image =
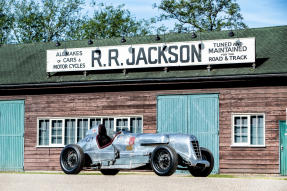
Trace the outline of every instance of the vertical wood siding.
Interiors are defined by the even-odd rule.
[[[24,159],[24,140],[23,136],[24,130],[24,101],[16,100],[11,101],[0,101],[0,171],[23,171]]]
[[[25,127],[24,170],[60,170],[59,161],[59,156],[62,148],[37,148],[37,117],[67,117],[90,116],[127,115],[142,115],[143,119],[144,133],[156,133],[156,99],[158,95],[167,94],[219,93],[219,121],[220,137],[219,141],[220,151],[220,161],[219,163],[220,173],[279,173],[279,135],[278,120],[285,120],[285,113],[287,105],[287,87],[247,87],[243,88],[198,89],[175,90],[114,92],[61,94],[38,95],[16,96],[1,96],[0,100],[19,99],[25,99]],[[238,148],[230,147],[231,143],[231,113],[265,113],[265,133],[266,147],[262,148],[255,148],[245,147]]]

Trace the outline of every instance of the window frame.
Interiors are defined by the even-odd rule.
[[[130,123],[130,119],[133,117],[115,117],[114,120],[114,129],[113,127],[114,132],[115,132],[118,126],[117,125],[117,120],[122,120],[127,119],[128,131],[130,131],[131,127]],[[121,128],[122,130],[122,127]]]
[[[103,120],[107,118],[109,119],[113,118],[114,122],[114,125],[113,130],[116,130],[116,120],[119,119],[128,118],[128,121],[129,131],[131,130],[131,126],[130,121],[132,118],[141,118],[142,120],[142,133],[143,131],[143,125],[144,119],[142,115],[130,115],[126,116],[88,116],[68,117],[38,117],[37,120],[37,135],[36,139],[37,139],[36,147],[39,148],[50,148],[65,147],[65,124],[66,120],[70,120],[75,119],[75,141],[78,142],[77,139],[78,134],[77,132],[78,124],[78,120],[81,119],[88,119],[88,130],[92,129],[91,128],[91,119],[101,119],[101,123],[103,123]],[[62,143],[60,144],[52,144],[52,121],[55,120],[61,120],[62,122]],[[39,145],[40,139],[39,135],[40,123],[38,123],[42,120],[49,120],[49,141],[49,145]]]
[[[266,135],[265,118],[265,113],[232,113],[231,118],[231,123],[232,121],[231,128],[232,126],[231,135],[231,147],[266,147],[265,142]],[[252,145],[251,142],[251,117],[253,117],[254,116],[262,116],[263,118],[263,144],[261,145]],[[234,123],[235,117],[247,117],[247,126],[248,128],[247,133],[248,131],[247,139],[248,139],[247,143],[236,143],[234,139],[235,139],[235,125]]]
[[[40,123],[39,123],[42,119],[44,121],[48,120],[49,122],[49,126],[48,126],[50,132],[50,120],[50,119],[39,118],[38,120],[37,118],[37,138],[36,136],[37,140],[37,147],[45,147],[48,145],[40,145],[40,138],[39,140],[40,136],[39,138],[40,134],[39,135],[40,132]],[[48,137],[49,135],[48,140],[48,144],[50,144],[50,133],[49,131]]]
[[[68,120],[72,121],[73,119],[75,124],[74,131],[75,131],[74,134],[74,140],[77,141],[77,135],[78,137],[77,128],[78,118],[67,118],[63,119],[64,121],[63,129],[64,131],[64,136],[63,134],[64,138],[63,145],[65,145],[65,138],[67,137],[65,133],[66,127],[66,121]],[[73,144],[72,142],[71,144]]]
[[[64,137],[65,139],[64,134],[64,121],[66,120],[62,119],[49,119],[49,145],[50,145],[54,147],[58,147],[64,145]],[[52,127],[53,121],[62,121],[62,126],[59,128],[61,128],[61,132],[62,140],[60,144],[53,144],[52,141]]]
[[[76,142],[80,141],[78,139],[78,135],[79,137],[82,135],[78,134],[79,124],[79,120],[82,120],[82,123],[85,119],[89,120],[87,121],[88,127],[87,131],[90,130],[91,125],[90,124],[90,118],[88,117],[82,117],[80,118],[69,118],[72,119],[76,119],[76,123],[75,126],[76,124],[75,129],[75,138]],[[84,131],[84,126],[83,128],[82,126],[83,130],[81,131]],[[83,139],[85,136],[86,135],[83,135]]]

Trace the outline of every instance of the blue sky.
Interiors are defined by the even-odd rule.
[[[237,0],[237,2],[241,8],[241,13],[244,17],[244,21],[248,26],[250,28],[265,27],[270,26],[287,25],[287,0]],[[114,5],[125,4],[125,8],[129,9],[132,15],[138,19],[154,17],[159,15],[158,9],[153,9],[152,6],[155,3],[159,4],[161,0],[105,0],[104,2],[109,5],[110,4]],[[167,24],[173,26],[172,21]]]

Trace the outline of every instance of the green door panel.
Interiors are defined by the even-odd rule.
[[[158,99],[157,106],[158,110],[157,121],[157,130],[158,132],[171,133],[177,133],[179,132],[184,133],[188,133],[188,129],[186,128],[188,124],[188,119],[187,110],[188,108],[186,107],[188,99],[184,96],[176,96],[170,95],[172,96],[159,96]]]
[[[287,176],[287,128],[286,121],[279,121],[280,135],[280,171],[281,175]]]
[[[199,95],[166,95],[158,96],[157,101],[157,131],[160,133],[184,133],[191,134],[195,135],[198,139],[201,146],[207,148],[212,152],[214,156],[215,162],[214,168],[212,173],[219,173],[219,107],[219,99],[218,94],[201,94]]]
[[[22,171],[24,164],[24,106],[24,101],[20,101],[0,101],[0,159],[0,171]]]

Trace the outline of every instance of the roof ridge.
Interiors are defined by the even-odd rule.
[[[42,42],[22,43],[16,43],[2,44],[1,47],[16,46],[21,46],[40,45],[54,45],[55,43],[55,41],[51,41],[47,42]],[[238,31],[242,32],[246,31],[270,29],[282,28],[286,28],[287,30],[287,25],[281,25],[277,26],[259,27],[254,28],[250,28],[233,30],[231,31]],[[224,33],[230,31],[230,29],[224,29],[226,30],[216,31],[206,31],[202,32],[196,31],[194,32],[199,33],[202,35],[213,34]],[[97,42],[102,41],[100,42],[109,41],[119,41],[120,43],[120,39],[123,37],[114,37],[110,38],[103,39],[99,38],[94,38],[91,40],[96,40]],[[82,39],[80,40],[64,40],[59,42],[66,43],[70,43],[68,44],[75,43],[82,43],[80,42],[86,43],[87,48],[89,46],[86,42],[90,39]],[[152,37],[156,36],[156,34],[151,34],[149,35],[142,35],[130,37],[126,37],[126,39],[132,40],[133,39],[138,39]],[[189,31],[191,32],[181,33],[175,33],[169,32],[171,33],[160,34],[160,36],[166,36],[166,37],[175,35],[182,36],[191,34],[193,32]],[[130,43],[125,43],[128,44]]]

